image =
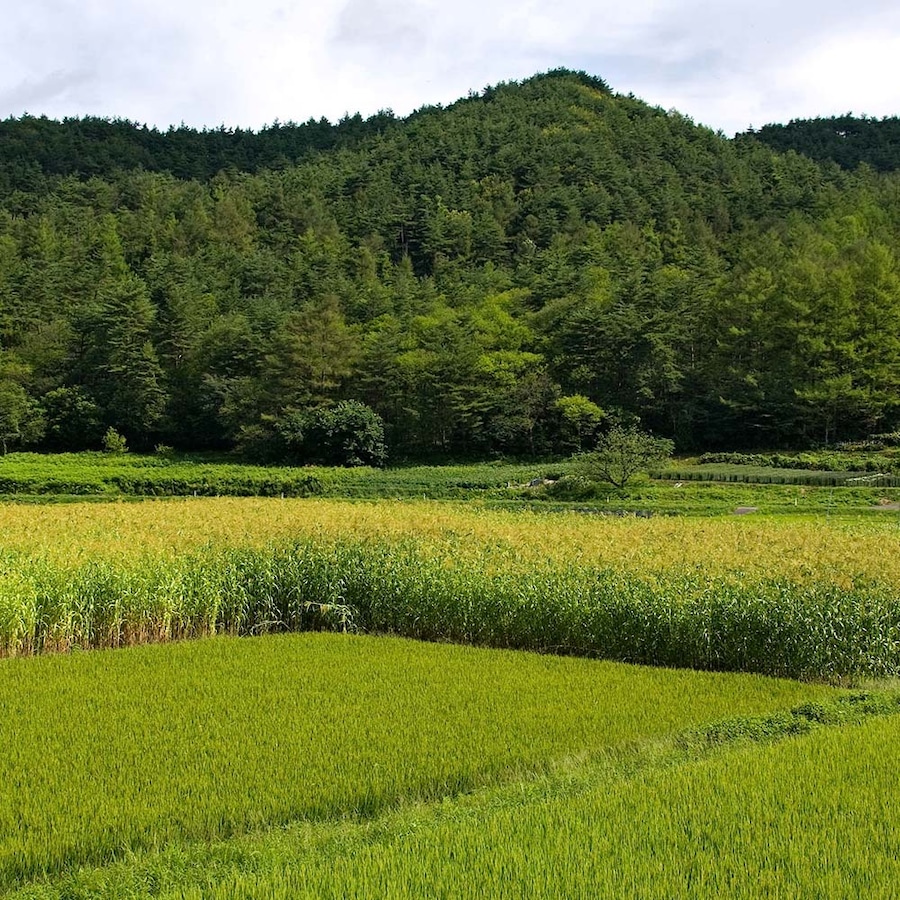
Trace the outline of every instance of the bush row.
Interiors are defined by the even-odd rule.
[[[900,459],[885,456],[865,457],[855,456],[839,453],[806,453],[797,455],[779,454],[754,454],[721,452],[703,454],[698,461],[702,465],[726,465],[833,472],[900,472]]]
[[[84,495],[121,494],[142,496],[209,495],[264,496],[305,496],[318,495],[360,497],[428,496],[435,498],[461,498],[483,493],[507,491],[508,487],[526,485],[540,474],[541,466],[501,462],[450,466],[414,466],[389,469],[365,468],[260,466],[223,461],[124,454],[85,453],[52,455],[12,454],[0,459],[0,495]],[[569,464],[561,463],[556,467],[566,471]]]
[[[247,475],[239,477],[219,478],[174,477],[163,474],[151,477],[123,475],[113,477],[110,482],[124,494],[136,496],[226,496],[306,497],[321,494],[323,490],[322,482],[313,475],[297,475],[283,478]]]

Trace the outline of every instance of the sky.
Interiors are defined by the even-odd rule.
[[[0,118],[27,113],[55,118],[89,115],[126,119],[163,128],[182,123],[196,127],[260,127],[265,124],[391,110],[403,116],[424,105],[447,104],[483,87],[563,66],[602,77],[616,92],[633,95],[727,134],[788,119],[837,114],[900,115],[900,4],[895,0],[465,0],[103,0],[0,0]]]

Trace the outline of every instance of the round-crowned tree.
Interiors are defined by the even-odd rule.
[[[383,420],[373,409],[358,401],[349,400],[310,411],[294,412],[281,418],[278,429],[280,439],[289,455],[302,461],[341,466],[384,466],[387,456]]]
[[[590,480],[609,483],[618,488],[623,488],[632,477],[666,461],[672,454],[674,447],[673,442],[667,439],[657,438],[633,426],[626,427],[615,426],[600,438],[594,451],[579,455],[581,473]]]

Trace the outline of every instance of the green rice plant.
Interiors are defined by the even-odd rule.
[[[890,895],[889,877],[880,880],[881,855],[891,856],[892,840],[867,845],[872,827],[864,802],[844,802],[843,790],[870,776],[869,753],[853,753],[862,726],[885,725],[867,734],[896,735],[900,694],[878,692],[834,695],[762,716],[741,717],[693,728],[669,738],[560,768],[527,782],[497,785],[438,803],[405,806],[366,821],[300,822],[208,844],[173,845],[136,854],[116,864],[70,873],[13,894],[30,900],[88,896],[222,897],[227,896],[420,896],[436,889],[440,896],[535,896],[534,884],[545,885],[539,896],[588,896],[587,880],[595,881],[601,896],[754,896],[761,878],[771,895],[806,896],[823,876],[830,879],[828,896],[857,896],[854,887],[871,884],[875,896]],[[825,862],[833,868],[829,878],[815,852],[799,855],[801,879],[782,862],[794,839],[814,851],[832,824],[839,830],[848,810],[848,850]],[[880,759],[867,790],[889,804],[891,765]],[[716,853],[689,843],[702,826],[712,827]],[[680,808],[671,810],[666,789],[671,780]],[[785,809],[798,811],[795,822],[783,827]],[[887,834],[895,829],[893,808],[883,823]],[[533,864],[513,863],[534,853],[539,855]],[[410,872],[420,858],[428,870]],[[737,847],[730,836],[742,832],[744,838]],[[799,780],[815,802],[796,789]],[[788,748],[800,744],[803,752],[793,755]],[[556,879],[549,878],[542,868],[556,870]],[[815,757],[829,753],[821,767]]]
[[[750,747],[673,767],[652,768],[630,777],[613,779],[583,793],[491,807],[416,822],[418,827],[394,830],[367,842],[337,844],[317,854],[282,855],[269,869],[258,872],[236,866],[208,876],[201,887],[177,889],[163,896],[190,898],[289,897],[293,898],[442,897],[553,898],[557,897],[732,898],[785,897],[893,897],[900,879],[897,839],[900,823],[895,786],[900,757],[900,718],[895,716],[841,729],[827,729],[775,744]]]
[[[252,829],[298,821],[364,820],[404,803],[433,801],[484,785],[533,777],[573,762],[616,753],[728,715],[756,715],[833,694],[828,688],[749,676],[641,669],[601,662],[339,635],[296,635],[245,640],[222,639],[0,662],[0,890],[72,871],[80,865],[104,865],[142,849],[227,838]]]

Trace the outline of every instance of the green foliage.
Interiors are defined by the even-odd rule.
[[[51,495],[58,494],[112,496],[279,496],[302,497],[320,494],[341,497],[430,497],[438,499],[510,496],[510,492],[522,491],[541,471],[533,465],[494,462],[475,465],[441,466],[411,466],[389,469],[374,468],[263,466],[238,463],[220,456],[204,457],[102,453],[56,454],[10,453],[0,465],[0,493],[12,495]],[[556,468],[569,470],[567,462]]]
[[[881,451],[900,447],[900,432],[890,432],[892,433],[872,434],[863,440],[847,442],[843,442],[837,445],[835,449],[839,451],[856,452]]]
[[[301,835],[277,848],[272,837],[265,844],[242,848],[242,865],[233,864],[227,878],[207,881],[186,896],[222,898],[255,894],[309,898],[325,895],[349,897],[438,895],[448,897],[637,896],[670,900],[727,896],[742,900],[755,900],[761,893],[782,896],[891,896],[900,873],[890,837],[900,824],[891,793],[900,756],[897,751],[900,723],[895,715],[853,727],[822,729],[771,745],[751,745],[673,765],[660,762],[621,774],[597,773],[572,783],[495,794],[475,803],[409,819],[304,853]],[[251,869],[251,853],[269,851],[263,873]]]
[[[653,473],[656,482],[631,482],[624,492],[575,474],[578,467],[573,461],[543,466],[498,461],[482,464],[377,468],[261,466],[240,463],[221,455],[202,456],[87,453],[77,454],[39,454],[15,452],[4,457],[0,469],[0,495],[26,500],[43,501],[75,496],[102,499],[126,496],[262,496],[266,497],[417,498],[483,500],[493,505],[528,506],[540,511],[571,503],[581,512],[702,515],[724,515],[743,505],[757,507],[766,514],[830,514],[838,510],[845,513],[879,515],[879,504],[898,499],[899,475],[868,480],[858,464],[844,466],[845,471],[820,472],[747,466],[691,465],[682,464]],[[871,470],[875,475],[885,470],[880,463]],[[270,453],[284,452],[279,441]]]
[[[90,379],[93,393],[98,399],[105,419],[132,439],[144,442],[161,419],[165,403],[165,392],[161,385],[162,371],[151,339],[152,327],[156,312],[150,300],[145,286],[139,280],[126,276],[120,283],[109,283],[101,295],[101,307],[91,325],[92,357],[93,374]]]
[[[110,175],[119,170],[141,169],[151,172],[169,172],[179,178],[209,180],[223,170],[254,171],[265,168],[277,168],[304,158],[312,152],[351,146],[363,138],[381,132],[395,121],[390,111],[381,111],[365,120],[359,115],[347,116],[333,125],[323,118],[302,123],[275,123],[256,133],[246,130],[221,128],[198,131],[183,125],[163,132],[126,120],[92,117],[68,118],[62,123],[28,115],[0,122],[0,144],[4,148],[3,164],[0,168],[0,185],[6,190],[31,191],[48,176],[77,174],[85,177]]]
[[[695,468],[678,466],[654,473],[656,478],[677,482],[719,482],[735,484],[770,485],[793,485],[823,488],[836,487],[851,491],[861,486],[880,488],[882,492],[900,487],[900,476],[883,474],[871,468],[868,473],[854,470],[834,471],[803,471],[804,466],[782,469],[749,465],[725,465],[711,464]],[[819,510],[828,509],[828,502],[820,498],[816,504]],[[874,498],[870,492],[868,498],[870,506],[879,500],[877,494]]]
[[[27,443],[10,412],[21,387],[30,404],[28,441],[43,449],[95,448],[110,425],[138,449],[165,443],[182,450],[236,449],[274,458],[282,451],[273,424],[301,411],[354,400],[380,415],[393,459],[485,458],[511,454],[535,458],[591,446],[597,409],[619,409],[686,448],[794,447],[861,439],[900,426],[900,289],[898,176],[844,171],[746,139],[731,142],[679,116],[612,93],[600,78],[559,70],[521,82],[498,85],[445,108],[424,108],[403,121],[389,115],[270,127],[262,132],[173,130],[165,135],[121,121],[24,119],[0,124],[0,353],[15,360],[14,388],[5,389],[7,442]]]
[[[845,169],[854,169],[863,164],[882,172],[893,172],[900,169],[900,118],[895,116],[879,119],[862,116],[845,115],[801,120],[791,120],[787,125],[771,124],[738,137],[742,139],[755,139],[781,152],[795,151],[822,162],[833,162]]]
[[[102,442],[104,451],[112,454],[126,453],[128,449],[126,438],[110,426],[104,434]]]
[[[27,425],[30,410],[29,397],[21,385],[9,379],[0,379],[0,450],[4,456],[10,446],[14,446],[22,441]]]
[[[843,451],[819,451],[794,454],[777,453],[769,454],[725,453],[705,453],[699,459],[700,465],[723,465],[765,467],[832,472],[890,472],[900,470],[900,459],[894,454],[871,454]]]
[[[84,389],[77,387],[59,387],[43,395],[41,401],[46,419],[45,446],[53,450],[86,450],[95,449],[101,445],[103,430],[101,424],[101,413],[97,405],[87,394]]]
[[[349,467],[384,466],[387,456],[385,441],[384,424],[380,416],[366,405],[357,401],[341,401],[334,405],[308,410],[287,410],[278,416],[265,419],[256,426],[245,429],[242,434],[242,450],[249,457],[287,460],[295,464],[311,464]]]
[[[9,448],[38,443],[43,436],[45,428],[43,411],[35,400],[30,397],[23,384],[27,382],[30,371],[29,367],[23,364],[13,355],[3,354],[2,342],[0,342],[0,455],[5,456]]]
[[[555,407],[563,422],[565,438],[576,446],[577,451],[581,452],[586,443],[591,443],[605,415],[602,409],[582,395],[577,394],[559,398],[556,402]]]
[[[310,418],[304,444],[310,451],[311,461],[332,465],[355,466],[384,466],[387,455],[384,439],[384,426],[380,416],[367,406],[356,401],[343,401],[334,406],[317,410]]]
[[[637,475],[662,465],[672,454],[674,446],[672,441],[647,434],[634,426],[624,427],[615,425],[600,438],[594,451],[582,455],[578,458],[579,466],[584,476],[592,480],[606,482],[617,488],[624,488],[629,481]]]

